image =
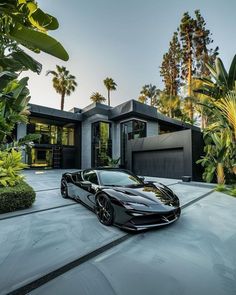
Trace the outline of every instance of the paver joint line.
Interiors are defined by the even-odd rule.
[[[62,205],[54,207],[43,209],[37,210],[30,212],[23,213],[11,216],[7,216],[7,217],[0,218],[0,221],[3,220],[9,219],[22,216],[28,215],[36,213],[38,213],[46,211],[53,210],[61,208],[70,206],[74,205],[78,205],[78,203],[74,202],[76,203]]]
[[[58,187],[56,188],[45,189],[39,190],[35,190],[36,194],[38,192],[42,192],[46,191],[57,190],[61,188]]]
[[[70,270],[76,267],[97,256],[123,242],[133,236],[129,233],[95,250],[59,268],[35,280],[28,284],[6,294],[7,295],[22,295],[27,294],[35,289],[39,287]]]

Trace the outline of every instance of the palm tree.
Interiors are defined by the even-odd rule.
[[[94,92],[91,96],[90,99],[95,103],[101,103],[106,101],[106,98],[103,96],[98,92]]]
[[[160,92],[160,90],[154,85],[150,84],[148,85],[148,84],[143,86],[141,92],[140,90],[140,94],[144,101],[144,97],[146,97],[146,102],[149,98],[150,100],[150,105],[153,106],[156,104],[157,97],[159,96]]]
[[[75,82],[76,77],[70,74],[68,70],[64,66],[60,66],[56,65],[56,71],[47,71],[46,75],[51,74],[53,75],[53,79],[52,80],[54,89],[61,95],[61,110],[64,110],[64,106],[65,96],[70,96],[72,92],[74,92],[77,85],[76,80]]]
[[[108,77],[103,81],[106,88],[107,88],[108,94],[108,104],[110,107],[110,91],[116,90],[116,87],[117,85],[112,78],[108,78]]]
[[[158,105],[158,110],[162,113],[170,117],[171,118],[178,117],[178,114],[179,116],[181,112],[180,107],[181,101],[179,96],[173,96],[169,95],[164,92],[161,92],[159,96]]]

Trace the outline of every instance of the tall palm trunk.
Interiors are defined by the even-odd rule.
[[[217,163],[217,183],[219,184],[223,184],[225,183],[225,179],[224,168],[222,163]]]
[[[191,97],[192,97],[192,61],[191,48],[191,44],[189,39],[188,42],[189,53],[188,64],[188,75],[187,79],[188,89],[188,96]],[[193,121],[193,104],[191,100],[190,101],[190,105],[189,116],[191,121]]]
[[[64,110],[65,94],[65,92],[63,92],[61,96],[61,110]]]
[[[108,106],[110,106],[110,90],[108,88]]]

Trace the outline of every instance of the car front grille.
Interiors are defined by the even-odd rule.
[[[180,214],[180,210],[179,208],[170,212],[163,213],[157,214],[153,214],[141,216],[136,217],[132,218],[130,222],[135,225],[139,226],[144,225],[148,225],[157,224],[157,225],[161,224],[165,224],[170,222],[176,219]]]

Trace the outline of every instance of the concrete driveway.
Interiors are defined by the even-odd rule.
[[[114,227],[106,227],[100,224],[94,214],[85,208],[71,200],[62,199],[59,191],[60,177],[64,170],[51,170],[41,174],[30,171],[25,171],[26,179],[37,191],[37,200],[32,208],[22,211],[0,215],[0,294],[72,294],[91,295],[95,294],[116,295],[150,295],[154,294],[171,295],[193,295],[197,294],[236,295],[236,233],[235,229],[236,219],[236,199],[217,192],[212,192],[212,187],[195,183],[184,184],[177,180],[163,179],[159,180],[168,185],[179,197],[183,206],[181,219],[171,226],[135,235],[128,234]]]

